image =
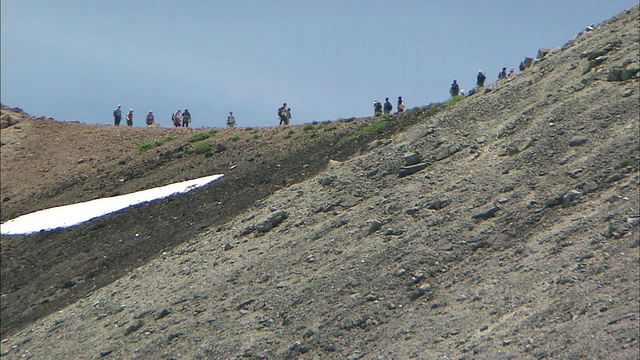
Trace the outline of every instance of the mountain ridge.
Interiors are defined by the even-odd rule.
[[[414,110],[395,119],[406,128],[353,141],[349,135],[377,120],[345,122],[345,132],[312,148],[309,141],[289,156],[277,157],[259,172],[255,160],[237,166],[255,176],[286,166],[290,169],[259,194],[246,195],[251,205],[201,224],[157,253],[152,250],[139,267],[132,261],[104,286],[82,294],[79,300],[64,296],[93,280],[74,277],[75,285],[64,288],[65,277],[52,286],[44,280],[32,289],[49,289],[49,294],[34,296],[70,304],[53,313],[41,315],[3,334],[3,357],[164,358],[339,358],[360,359],[399,358],[634,358],[638,352],[638,255],[639,161],[638,76],[622,79],[623,70],[639,69],[636,6],[542,58],[517,76],[496,83],[455,104]],[[214,208],[215,190],[241,195],[240,188],[211,186],[211,191],[134,209],[64,233],[38,235],[30,239],[2,237],[3,297],[3,324],[7,307],[19,299],[4,277],[20,268],[10,257],[26,240],[41,244],[56,238],[95,237],[103,226],[137,230],[146,242],[153,242],[159,232],[132,221],[153,215],[168,218],[194,204],[210,206],[192,218],[201,219]],[[126,251],[135,252],[142,246],[131,239],[112,239],[131,243]],[[272,129],[278,142],[289,133],[287,129]],[[411,174],[402,172],[418,163],[425,165]],[[351,144],[340,151],[320,152],[339,145]],[[117,266],[118,256],[103,267]],[[178,226],[169,221],[162,232]],[[303,135],[303,125],[293,133]]]

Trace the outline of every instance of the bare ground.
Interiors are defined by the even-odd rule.
[[[639,236],[639,102],[637,74],[624,81],[606,81],[615,68],[639,68],[637,7],[551,53],[518,76],[496,84],[456,104],[415,109],[387,123],[392,125],[378,133],[361,131],[375,119],[277,128],[222,130],[205,140],[212,144],[210,155],[191,153],[190,137],[211,129],[132,129],[92,126],[35,118],[3,107],[3,112],[22,120],[2,131],[2,221],[43,208],[129,192],[215,173],[225,173],[224,180],[192,193],[142,205],[74,228],[18,237],[1,237],[2,356],[8,358],[273,358],[424,359],[431,358],[636,359],[639,351]],[[407,153],[420,153],[426,168],[407,176],[400,176]],[[140,153],[139,144],[175,136],[156,149]],[[589,54],[609,49],[592,60]]]

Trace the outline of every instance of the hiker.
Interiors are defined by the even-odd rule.
[[[484,87],[484,84],[486,77],[482,71],[483,70],[479,70],[477,77],[477,86],[480,87]]]
[[[127,122],[127,126],[133,126],[133,109],[130,109],[128,114],[127,115],[126,120]]]
[[[189,127],[189,123],[191,122],[191,114],[190,114],[188,109],[185,109],[184,113],[182,115],[182,127]]]
[[[179,108],[176,113],[173,114],[172,119],[173,123],[175,127],[180,127],[181,111]]]
[[[385,98],[384,109],[384,113],[385,115],[389,115],[391,113],[392,109],[393,108],[391,103],[389,102],[389,98]]]
[[[397,114],[404,112],[405,108],[405,105],[401,96],[398,97],[397,106]]]
[[[506,68],[507,67],[503,67],[502,71],[499,73],[498,80],[502,79],[507,77]]]
[[[511,68],[509,73],[508,76],[510,77],[515,75],[515,71],[514,68]]]
[[[150,110],[146,118],[146,125],[149,126],[153,126],[154,124],[154,116],[152,111]]]
[[[114,125],[118,127],[121,121],[121,114],[122,116],[121,109],[121,105],[117,105],[117,107],[114,111],[113,113],[114,119]]]
[[[525,68],[524,64],[521,60],[519,67],[519,70],[522,72]]]
[[[287,112],[287,103],[283,103],[283,106],[278,109],[278,114],[280,121],[279,125],[288,125]]]
[[[235,119],[233,113],[234,112],[229,112],[229,114],[227,118],[227,124],[228,128],[233,129],[235,128]]]
[[[450,89],[450,93],[452,97],[458,96],[459,92],[459,85],[457,84],[457,80],[454,80],[452,84]]]
[[[378,100],[374,100],[374,115],[376,116],[378,116],[382,115],[382,105]]]
[[[286,111],[286,115],[285,113],[286,119],[286,125],[289,125],[290,121],[292,117],[291,113],[291,109],[289,106]]]

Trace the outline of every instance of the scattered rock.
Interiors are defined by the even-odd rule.
[[[168,315],[171,314],[171,310],[166,308],[162,310],[156,315],[156,319],[160,319],[163,318]]]
[[[494,205],[487,205],[483,207],[474,212],[472,216],[473,219],[488,219],[495,216],[496,212],[500,210],[500,208]]]
[[[125,331],[124,335],[127,336],[134,332],[138,330],[144,326],[144,321],[140,320],[139,321],[126,328]]]
[[[607,183],[612,183],[621,180],[622,178],[621,174],[617,173],[608,177],[605,181]]]
[[[403,157],[404,162],[405,166],[408,166],[415,165],[422,162],[422,157],[419,153],[415,152],[410,152],[412,153],[406,153]]]
[[[424,169],[429,165],[426,163],[420,163],[409,166],[406,166],[400,169],[398,176],[403,177],[414,174],[419,171]]]
[[[224,247],[224,251],[228,251],[234,248],[234,247],[231,243],[227,242]]]
[[[591,193],[598,190],[599,188],[598,184],[594,181],[588,180],[590,181],[586,181],[582,187],[583,194],[586,194]]]
[[[571,190],[571,191],[564,195],[563,199],[562,200],[563,203],[570,203],[575,201],[580,198],[582,194],[579,191],[575,190]]]
[[[454,144],[446,146],[440,148],[440,149],[436,155],[435,159],[438,161],[442,160],[460,151],[460,147]]]
[[[569,145],[572,147],[578,146],[583,144],[587,142],[588,140],[588,138],[581,136],[575,136],[569,140]]]
[[[236,310],[240,310],[244,308],[254,302],[255,302],[255,299],[252,298],[242,302],[236,306]]]
[[[100,352],[100,356],[103,357],[110,355],[114,350],[112,349],[107,349],[109,350],[105,350]]]
[[[331,184],[336,178],[336,176],[326,176],[328,177],[323,177],[317,180],[320,185],[326,186]]]
[[[365,236],[371,235],[372,234],[377,231],[381,228],[383,224],[379,221],[377,220],[373,220],[370,225],[367,231]]]
[[[64,284],[62,284],[61,288],[65,289],[73,287],[77,284],[76,281],[75,281],[71,279],[71,280],[66,281]]]
[[[436,199],[438,200],[434,200],[427,204],[427,209],[435,210],[439,210],[449,205],[449,201],[446,199]]]
[[[288,218],[288,212],[284,211],[278,211],[273,213],[269,216],[255,225],[256,230],[261,233],[265,233],[269,231],[280,224],[286,219]]]

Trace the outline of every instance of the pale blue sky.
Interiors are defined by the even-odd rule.
[[[153,110],[160,125],[170,126],[170,116],[175,110],[188,108],[193,116],[193,126],[222,127],[229,111],[234,111],[239,126],[277,126],[277,108],[286,101],[292,109],[292,124],[341,118],[370,116],[373,100],[389,97],[394,105],[398,96],[403,96],[407,109],[447,99],[451,81],[456,78],[463,90],[474,86],[477,69],[483,70],[492,83],[503,66],[516,68],[525,56],[535,57],[538,48],[561,46],[591,23],[597,24],[637,4],[637,0],[538,0],[534,1],[478,0],[441,1],[417,0],[192,0],[174,1],[152,0],[1,0],[1,102],[12,107],[20,107],[33,115],[94,124],[112,124],[112,109],[118,104],[135,110],[134,124],[141,127],[148,110]]]

